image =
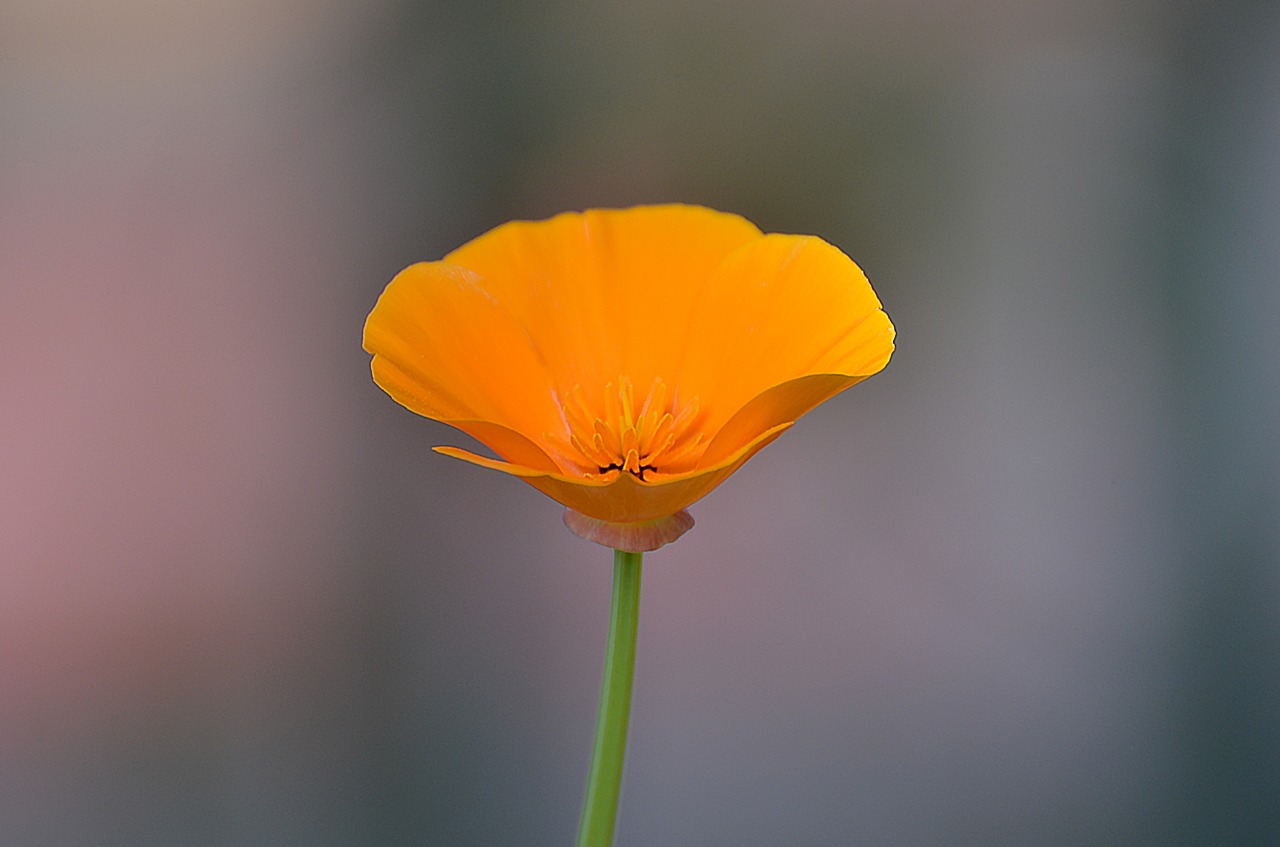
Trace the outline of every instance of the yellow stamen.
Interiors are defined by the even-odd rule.
[[[698,416],[697,399],[681,402],[677,408],[664,382],[656,379],[641,403],[637,404],[634,386],[628,377],[620,376],[616,383],[607,383],[602,397],[591,399],[579,384],[560,399],[568,432],[561,436],[548,438],[566,447],[563,458],[581,469],[584,476],[629,473],[644,481],[649,481],[647,474],[673,473],[691,469],[705,444],[702,433],[694,430],[693,425]]]

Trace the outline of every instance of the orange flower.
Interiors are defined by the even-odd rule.
[[[546,221],[505,223],[434,262],[414,264],[393,278],[367,320],[363,337],[376,383],[409,410],[456,427],[496,452],[501,461],[453,447],[436,447],[442,453],[517,476],[567,507],[566,522],[579,534],[616,547],[654,549],[693,525],[684,508],[704,496],[814,406],[885,367],[894,349],[894,329],[862,271],[843,252],[814,236],[766,234],[739,216],[694,206],[670,205],[565,213]]]

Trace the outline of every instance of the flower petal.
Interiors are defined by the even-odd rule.
[[[422,415],[439,420],[464,419],[490,421],[531,438],[563,424],[544,360],[521,324],[472,271],[442,262],[414,264],[393,278],[365,323],[364,348],[374,354],[372,369],[375,381],[401,404]]]
[[[443,422],[468,434],[488,447],[508,462],[535,470],[551,473],[562,473],[563,469],[538,445],[519,433],[488,421],[476,420],[445,420]]]
[[[625,375],[636,385],[649,386],[658,376],[669,380],[679,360],[694,298],[728,254],[761,236],[760,229],[739,216],[695,206],[667,205],[562,214],[548,221],[506,223],[446,255],[445,262],[472,270],[525,331],[562,393],[581,385],[590,403],[610,383]]]
[[[611,523],[633,523],[652,520],[674,514],[706,495],[734,472],[753,455],[776,438],[793,424],[787,422],[762,433],[717,464],[655,482],[641,482],[632,474],[620,473],[611,478],[579,478],[490,459],[455,447],[442,446],[434,448],[436,452],[519,477],[561,504],[584,515]]]
[[[775,387],[804,376],[823,374],[866,377],[885,367],[893,349],[894,330],[865,276],[857,265],[838,249],[816,237],[770,234],[752,241],[728,256],[703,288],[691,311],[695,318],[689,330],[678,383],[681,390],[700,396],[706,416],[702,424],[707,434],[717,434],[747,403]],[[812,385],[782,393],[799,399],[812,391]],[[817,404],[788,399],[787,404],[805,411]],[[741,436],[749,431],[735,426],[734,432]],[[718,453],[733,452],[726,445]]]
[[[374,381],[403,406],[468,434],[508,461],[536,469],[554,472],[563,470],[542,448],[528,438],[514,430],[494,422],[454,416],[473,414],[465,406],[425,378],[410,378],[385,359],[378,357],[373,360]],[[433,414],[427,414],[424,409],[431,409]]]
[[[754,398],[735,414],[719,431],[708,446],[701,461],[707,464],[715,464],[723,461],[742,444],[750,442],[762,433],[784,423],[793,422],[808,411],[843,390],[866,378],[865,376],[850,376],[839,374],[815,374],[798,378],[773,387]]]

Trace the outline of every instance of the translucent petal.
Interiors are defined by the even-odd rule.
[[[484,280],[485,289],[510,312],[513,321],[525,329],[561,394],[580,385],[588,403],[597,403],[606,386],[625,374],[636,386],[650,386],[657,377],[669,379],[676,369],[698,293],[727,255],[761,236],[759,229],[741,217],[696,206],[670,205],[562,214],[548,221],[506,223],[449,254],[444,261],[468,268]]]
[[[532,437],[562,424],[559,407],[550,389],[551,378],[541,352],[505,303],[486,288],[473,272],[441,262],[416,264],[399,273],[387,287],[365,323],[364,348],[375,355],[372,367],[375,380],[400,403],[420,414],[439,420],[460,419],[488,420]]]
[[[867,377],[884,367],[893,349],[893,329],[868,281],[856,264],[836,248],[815,237],[770,234],[750,242],[728,256],[702,290],[692,309],[693,321],[687,334],[677,383],[681,390],[699,395],[705,415],[703,430],[714,434],[753,399],[777,385],[802,377],[823,373]]]

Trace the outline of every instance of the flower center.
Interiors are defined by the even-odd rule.
[[[616,471],[629,473],[645,482],[647,473],[669,473],[687,469],[696,457],[696,449],[702,445],[703,435],[690,427],[700,409],[696,398],[676,405],[663,380],[655,379],[643,401],[638,404],[630,378],[619,377],[618,382],[606,384],[602,403],[591,403],[580,385],[563,397],[562,406],[568,430],[568,446],[572,448],[571,460],[585,469],[589,476],[593,467],[600,475]]]

